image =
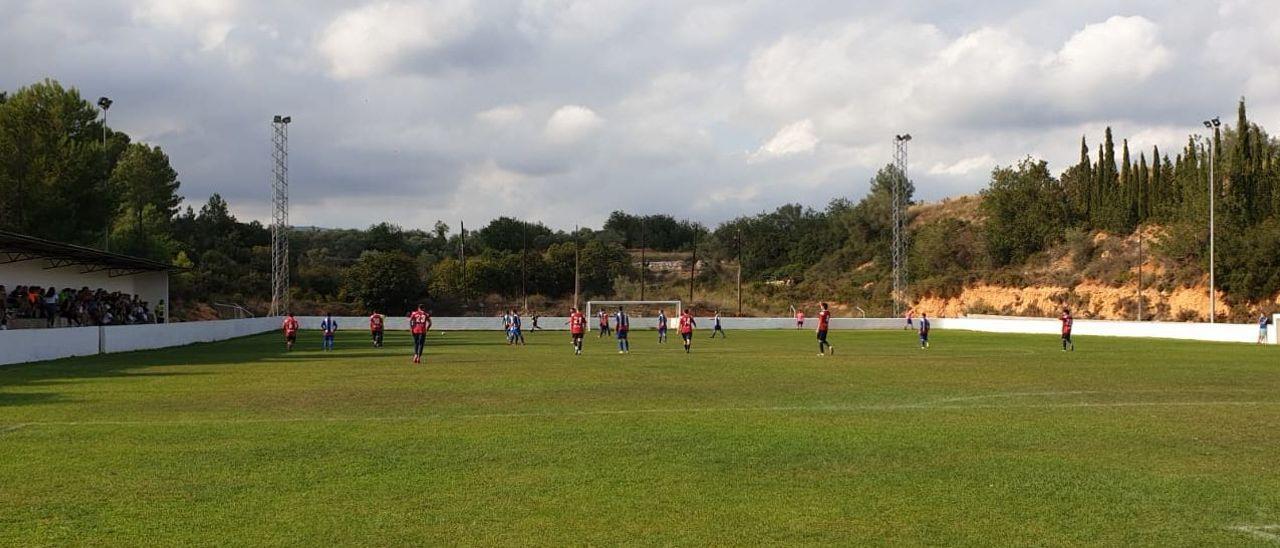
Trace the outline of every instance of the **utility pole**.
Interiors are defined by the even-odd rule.
[[[697,248],[697,233],[695,230],[692,251],[692,255],[690,267],[689,286],[689,304],[692,308],[694,300],[694,282],[696,274],[696,266],[697,260],[696,256]]]
[[[742,230],[740,227],[737,231],[737,314],[737,318],[742,318]]]
[[[647,279],[647,265],[646,258],[647,236],[647,229],[645,220],[641,217],[641,267],[640,300],[644,302]]]
[[[580,247],[578,237],[578,228],[575,224],[574,235],[574,249],[575,253],[574,258],[574,308],[577,309],[579,305],[580,293]]]
[[[522,282],[523,305],[524,313],[528,313],[527,271],[526,263],[527,253],[527,225],[522,222],[522,249],[521,260]]]
[[[1137,205],[1138,215],[1137,225],[1138,237],[1138,267],[1137,288],[1138,292],[1137,303],[1137,321],[1142,321],[1143,313],[1143,293],[1142,289],[1143,283],[1143,235],[1141,226],[1142,224],[1142,188],[1146,181],[1139,181],[1137,186],[1138,190],[1137,193],[1138,201]],[[1158,168],[1158,158],[1157,160],[1157,170]]]

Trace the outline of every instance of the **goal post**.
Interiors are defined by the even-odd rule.
[[[635,317],[656,318],[658,310],[664,310],[668,312],[667,316],[669,327],[675,326],[682,312],[682,302],[678,300],[609,301],[608,301],[597,300],[593,301],[587,301],[585,314],[589,318],[594,318],[599,310],[615,309],[620,306],[627,310],[629,315]]]

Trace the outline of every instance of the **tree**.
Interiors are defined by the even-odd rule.
[[[499,251],[520,251],[526,248],[531,249],[543,249],[552,243],[551,238],[553,234],[551,230],[541,223],[531,223],[504,216],[495,219],[478,231],[477,236],[480,242],[484,247]]]
[[[1064,196],[1060,183],[1050,175],[1046,162],[1028,157],[1020,162],[1017,168],[1002,167],[994,169],[990,186],[983,191],[982,211],[987,216],[985,235],[988,251],[995,265],[1000,266],[1019,263],[1061,238],[1067,219]]]
[[[55,240],[86,245],[99,245],[115,208],[115,197],[106,186],[107,175],[128,138],[120,134],[112,134],[105,148],[102,143],[102,126],[93,105],[82,99],[76,89],[66,89],[52,79],[19,90],[0,103],[0,228]]]
[[[122,228],[130,233],[128,237],[122,239],[125,246],[123,250],[131,254],[167,260],[171,252],[163,242],[167,242],[171,233],[170,224],[182,199],[177,193],[180,184],[177,173],[170,165],[167,155],[160,148],[134,142],[127,147],[111,176],[111,184],[121,197]]]
[[[391,314],[405,314],[415,305],[417,300],[425,295],[425,285],[419,277],[414,259],[405,253],[397,251],[389,252],[370,251],[365,253],[345,273],[345,288],[347,293],[368,312],[376,311]]]

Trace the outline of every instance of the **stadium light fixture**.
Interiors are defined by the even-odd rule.
[[[898,141],[904,142],[909,141],[913,138],[910,134],[903,134],[901,135],[896,135],[895,138]]]
[[[1215,248],[1215,208],[1214,171],[1215,157],[1217,153],[1214,144],[1214,140],[1211,135],[1208,140],[1209,152],[1209,179],[1208,183],[1209,201],[1209,252],[1210,256],[1209,289],[1209,323],[1216,323],[1216,291],[1215,268],[1216,261]],[[1215,132],[1222,125],[1218,116],[1203,122],[1204,126],[1208,129]]]
[[[102,111],[103,118],[102,131],[102,146],[105,155],[107,140],[107,112],[113,103],[111,99],[105,96],[101,96],[96,103]],[[108,215],[104,228],[103,250],[108,252],[109,248],[110,219]],[[109,173],[107,177],[104,181],[104,193],[109,177]]]

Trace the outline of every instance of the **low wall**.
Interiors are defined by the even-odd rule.
[[[108,353],[152,349],[186,345],[198,342],[209,342],[223,340],[256,334],[277,329],[281,323],[276,317],[259,318],[156,324],[112,326],[104,328],[104,351]]]
[[[280,321],[276,318],[255,318],[250,319],[120,326],[9,330],[0,331],[0,365],[33,362],[93,354],[162,348],[222,340],[265,332],[279,328]]]
[[[0,365],[49,360],[68,357],[92,355],[99,353],[100,328],[96,327],[81,327],[77,328],[30,329],[0,331]]]
[[[1158,338],[1226,342],[1253,343],[1257,341],[1258,329],[1254,324],[1197,323],[1179,322],[1144,322],[1089,320],[1076,320],[1073,325],[1073,336],[1100,336]],[[952,329],[999,333],[1060,334],[1061,324],[1057,319],[1012,319],[940,318],[931,321],[934,327],[941,330]],[[1268,335],[1274,342],[1274,333]]]

